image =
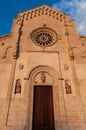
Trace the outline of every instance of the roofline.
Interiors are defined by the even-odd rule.
[[[50,8],[56,11],[60,11],[58,12],[62,13],[66,15],[70,15],[71,14],[67,14],[63,12],[58,9],[56,9],[52,7],[45,4],[41,5],[35,8],[35,7],[24,11],[17,13],[20,14],[33,10],[37,8],[44,7],[42,6]]]

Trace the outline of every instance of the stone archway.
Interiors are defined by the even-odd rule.
[[[36,101],[35,101],[34,96],[36,96],[35,92],[36,90],[38,95],[43,94],[43,96],[45,95],[46,97],[47,98],[47,97],[43,91],[47,91],[48,92],[48,98],[50,94],[51,94],[50,99],[49,98],[47,100],[46,98],[47,102],[48,102],[48,100],[52,100],[52,106],[51,108],[53,111],[51,115],[53,115],[50,117],[53,118],[53,121],[52,120],[52,118],[48,123],[49,124],[51,122],[53,122],[53,123],[51,123],[51,127],[52,125],[53,129],[51,128],[53,130],[55,130],[56,121],[59,119],[59,109],[58,105],[59,107],[58,103],[59,105],[58,94],[58,75],[54,69],[48,66],[38,66],[34,68],[33,68],[29,74],[29,97],[28,101],[29,99],[28,110],[28,116],[29,114],[27,121],[27,130],[29,129],[30,130],[37,130],[34,128],[33,127],[35,123],[34,122],[34,112],[36,112],[36,110],[34,108],[34,104],[36,108],[36,106],[37,104],[33,102],[38,102]],[[44,103],[48,105],[47,106],[51,104],[48,104],[50,103]],[[43,101],[43,99],[39,99],[42,101]],[[48,113],[50,110],[46,113],[49,115]],[[45,130],[46,130],[46,128],[42,129]],[[40,89],[40,93],[38,92]],[[47,125],[48,126],[50,127],[50,125]],[[48,129],[50,130],[50,129],[49,127]],[[43,125],[43,120],[42,123]],[[37,96],[36,98],[38,98]],[[40,96],[39,98],[41,98]],[[37,117],[38,119],[38,116]]]

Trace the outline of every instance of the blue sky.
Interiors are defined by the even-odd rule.
[[[34,8],[41,5],[45,4],[49,6],[60,10],[71,15],[71,18],[75,19],[77,27],[79,34],[84,35],[86,35],[86,25],[85,27],[86,21],[86,0],[0,0],[0,36],[6,34],[10,33],[11,28],[13,20],[13,18],[17,17],[19,11],[20,12],[21,12],[25,10],[30,10],[28,9]]]

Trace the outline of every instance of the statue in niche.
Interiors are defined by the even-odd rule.
[[[21,93],[21,80],[19,79],[17,81],[16,79],[15,91],[15,95],[17,93]]]
[[[70,48],[69,53],[70,60],[74,60],[74,55],[73,50],[74,49]]]
[[[71,94],[72,92],[70,82],[69,80],[65,80],[65,84],[66,94]]]
[[[41,74],[41,79],[42,83],[45,83],[46,81],[46,77],[43,71]]]

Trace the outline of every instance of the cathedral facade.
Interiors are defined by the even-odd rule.
[[[82,36],[77,33],[76,25],[74,20],[69,17],[71,16],[65,13],[44,5],[39,7],[26,11],[19,13],[17,18],[14,19],[11,32],[10,34],[1,36],[0,39],[0,130],[86,130],[86,69],[86,36]]]

